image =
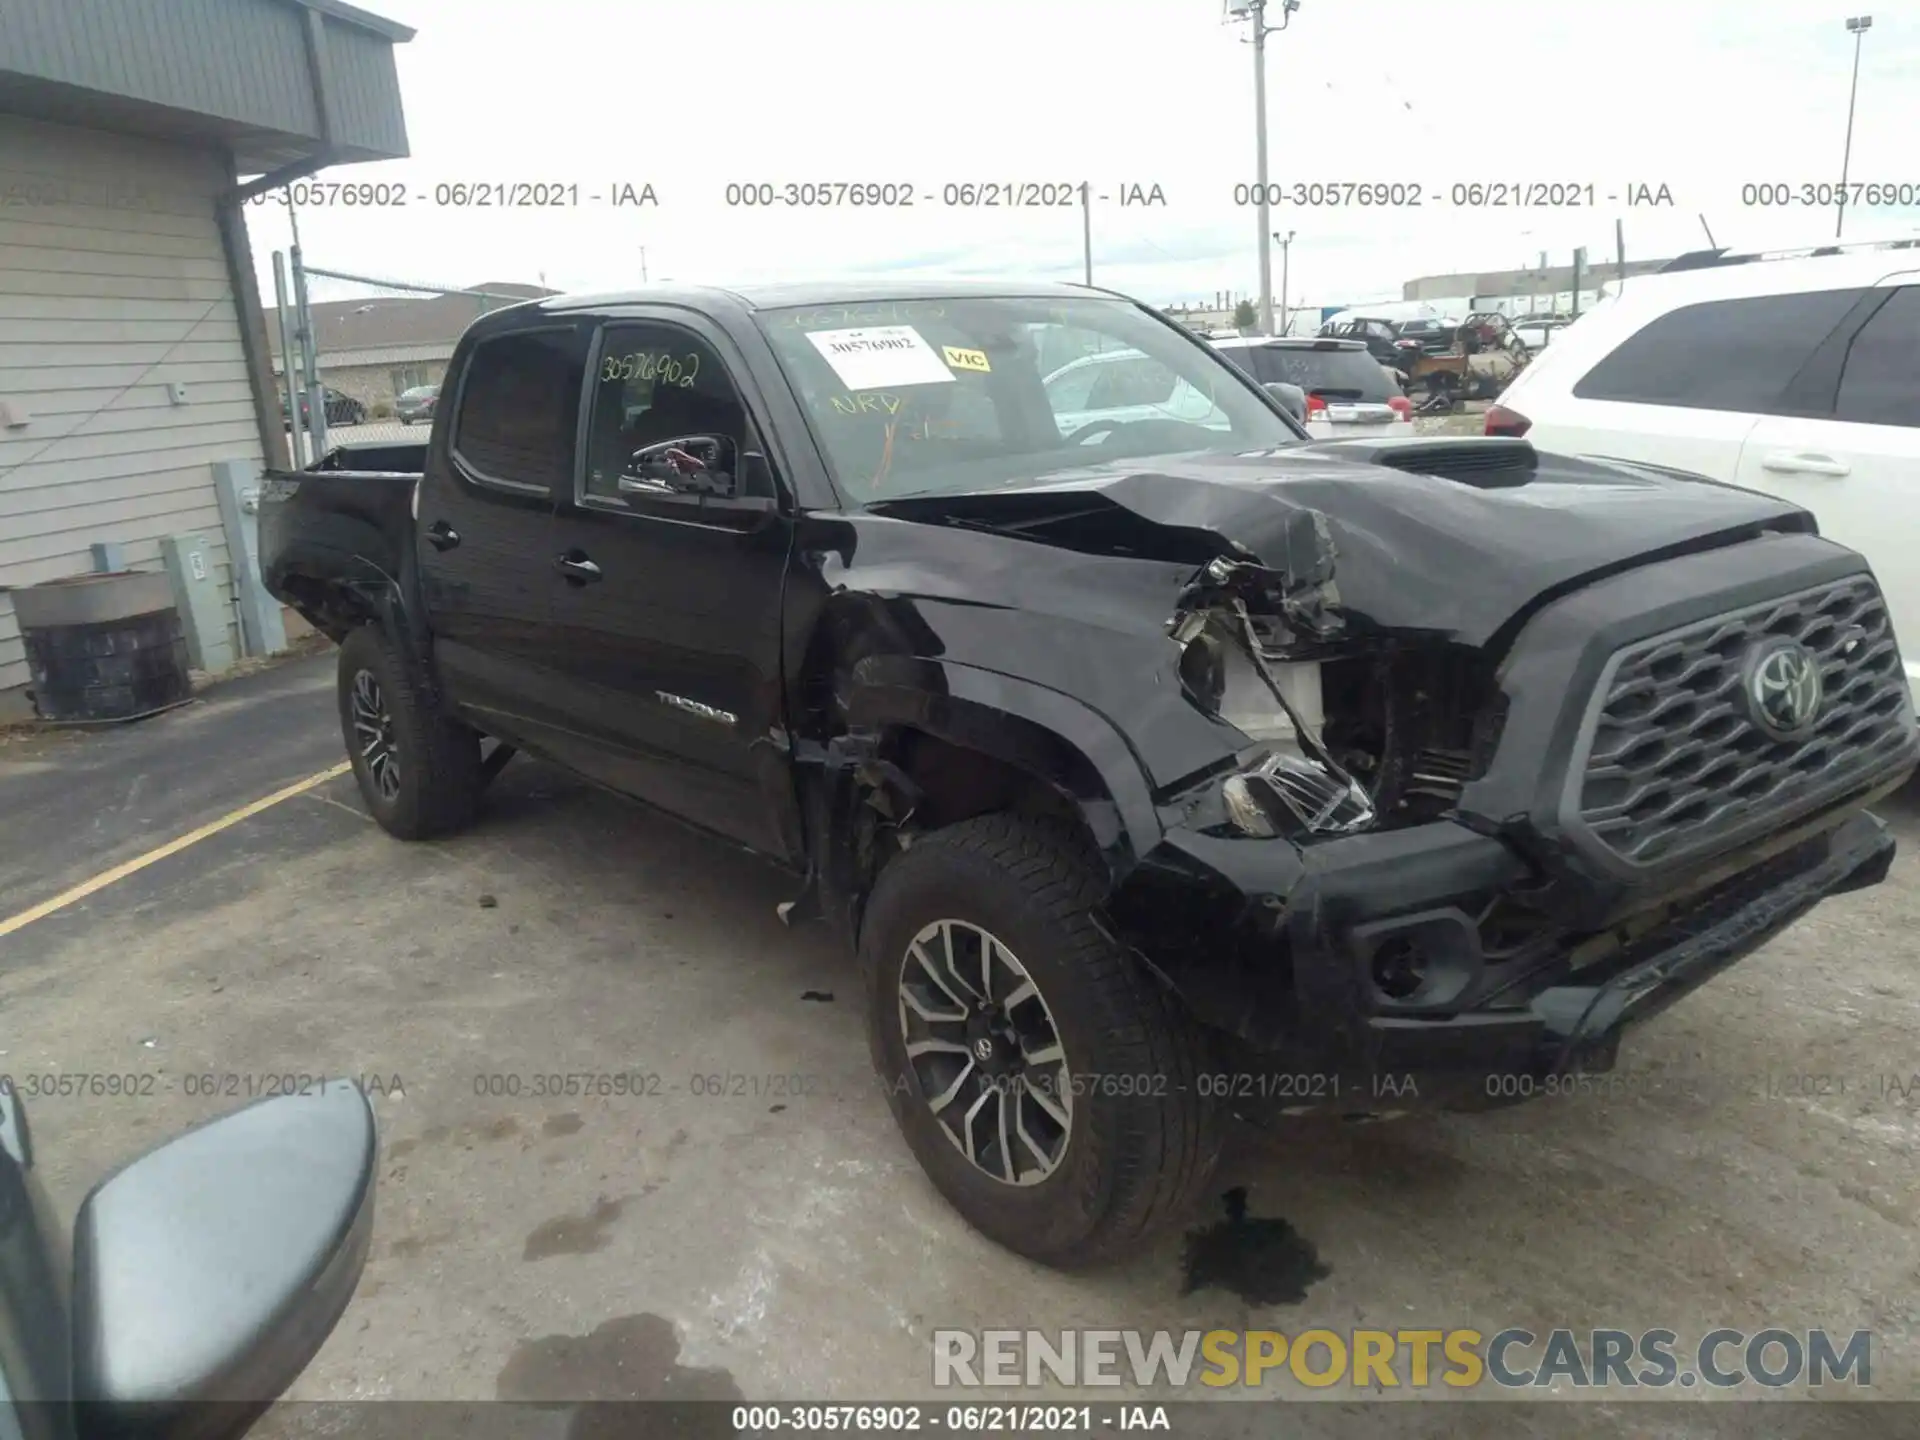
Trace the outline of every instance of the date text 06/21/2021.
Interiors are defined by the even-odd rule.
[[[1482,1079],[1486,1097],[1496,1100],[1547,1098],[1603,1100],[1653,1099],[1806,1101],[1844,1097],[1904,1105],[1920,1097],[1920,1074],[1889,1070],[1869,1073],[1616,1071],[1560,1074],[1490,1073]],[[790,1072],[616,1070],[583,1071],[478,1072],[469,1077],[472,1095],[494,1099],[789,1100],[837,1096],[852,1088],[911,1089],[907,1076],[887,1077],[864,1071],[856,1083],[844,1075]],[[0,1096],[27,1100],[193,1098],[248,1100],[315,1093],[328,1084],[346,1082],[373,1096],[405,1095],[410,1085],[397,1070],[360,1073],[309,1071],[220,1072],[199,1070],[86,1072],[47,1068],[0,1075]],[[1189,1088],[1202,1097],[1220,1100],[1299,1102],[1418,1100],[1417,1078],[1385,1072],[1358,1083],[1330,1072],[1203,1072],[1182,1083],[1163,1073],[1119,1074],[1080,1072],[1058,1083],[1076,1097],[1168,1094]],[[1047,1088],[1028,1078],[1019,1084]]]
[[[1240,207],[1264,203],[1274,207],[1313,208],[1414,208],[1519,209],[1623,207],[1628,208],[1673,208],[1677,204],[1670,185],[1663,181],[1618,181],[1610,183],[1575,179],[1543,180],[1507,179],[1457,181],[1444,185],[1403,180],[1367,181],[1318,179],[1235,184],[1231,201]]]

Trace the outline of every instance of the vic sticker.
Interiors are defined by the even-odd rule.
[[[985,351],[949,346],[942,346],[942,354],[947,364],[954,369],[990,373],[990,366]]]

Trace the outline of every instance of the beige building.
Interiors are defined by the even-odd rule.
[[[406,389],[440,382],[459,336],[480,315],[517,301],[557,293],[540,287],[504,282],[487,282],[467,290],[434,295],[392,296],[310,303],[322,383],[364,403],[374,419],[389,416],[396,396]],[[269,309],[266,316],[275,383],[284,385],[278,310]]]
[[[284,463],[285,438],[273,399],[245,214],[249,197],[327,167],[404,157],[408,152],[393,52],[413,31],[334,0],[8,0],[0,6],[0,718],[25,711],[29,672],[9,590],[99,569],[160,570],[169,538],[196,535],[221,608],[239,613],[234,565],[219,498],[220,467]]]

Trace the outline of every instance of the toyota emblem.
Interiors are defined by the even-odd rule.
[[[1809,732],[1821,713],[1824,696],[1819,662],[1806,647],[1793,640],[1776,640],[1755,648],[1746,671],[1745,693],[1753,722],[1764,732],[1777,740],[1792,740]]]

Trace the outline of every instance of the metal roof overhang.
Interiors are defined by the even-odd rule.
[[[231,154],[237,175],[262,177],[243,188],[253,194],[330,165],[402,158],[409,154],[392,47],[412,38],[413,30],[336,0],[99,0],[83,8],[60,0],[6,0],[12,33],[0,71],[0,111],[36,120],[216,148]]]

